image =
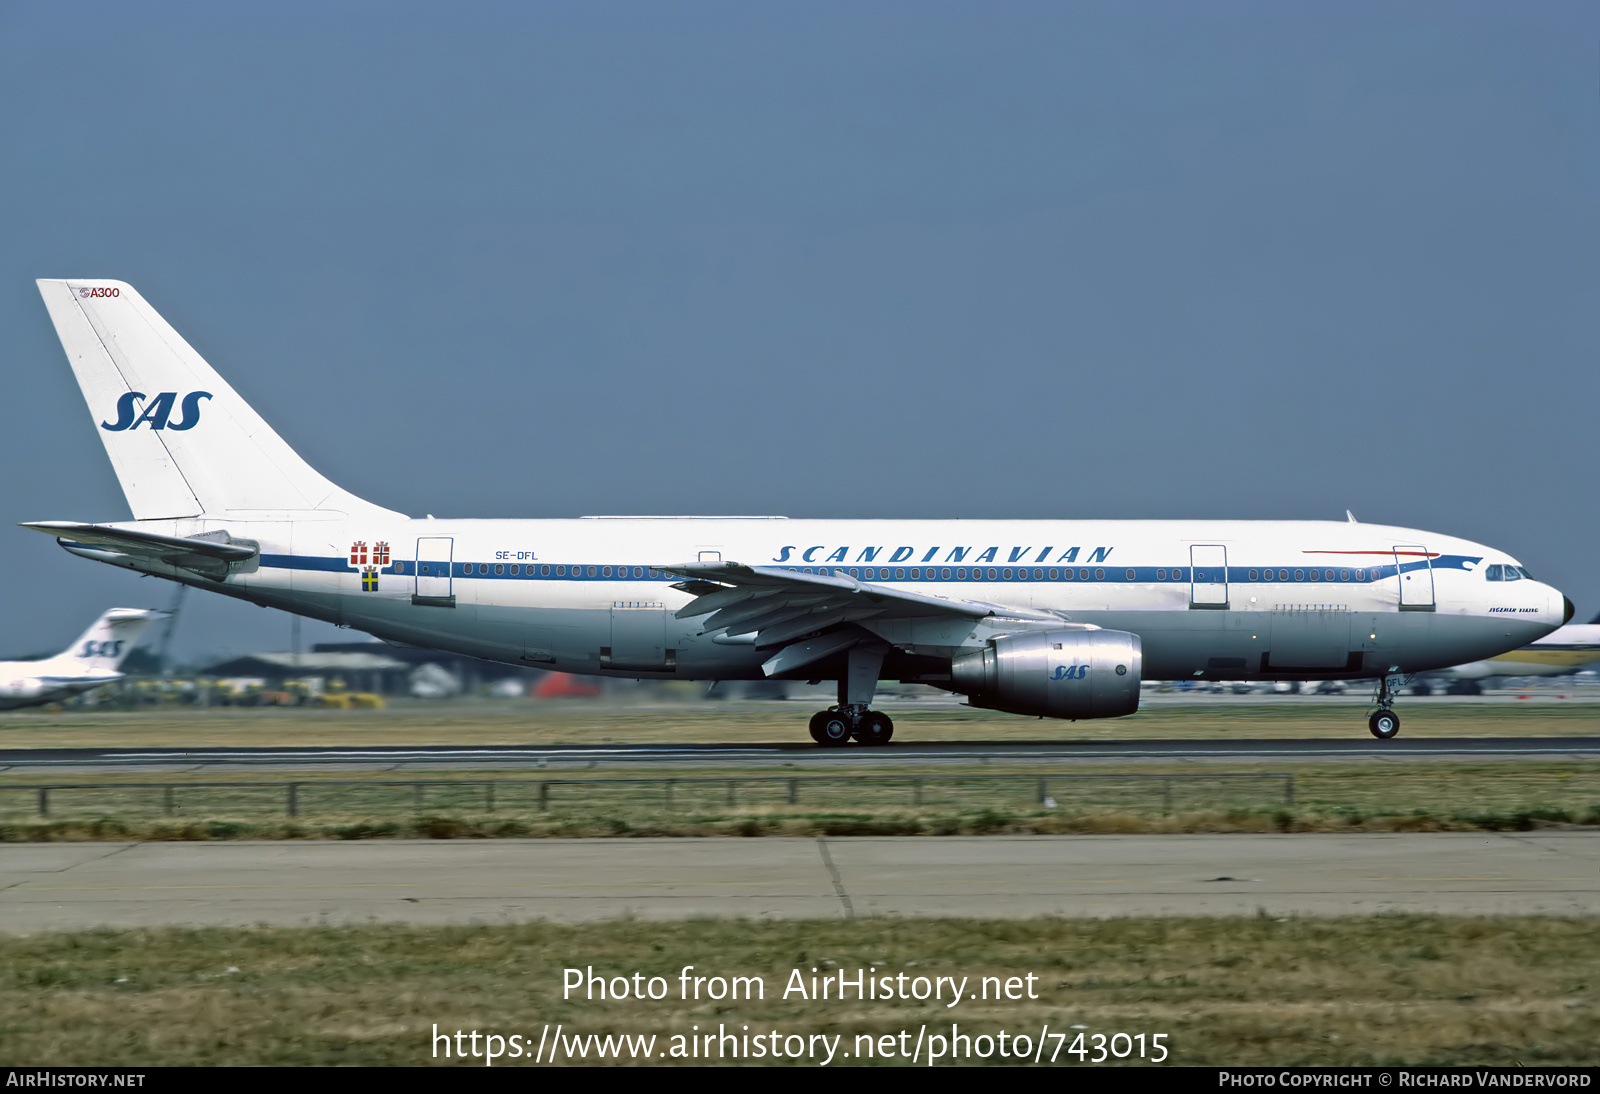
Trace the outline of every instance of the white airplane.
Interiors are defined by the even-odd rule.
[[[1429,680],[1468,682],[1468,688],[1490,677],[1560,676],[1576,672],[1591,664],[1600,663],[1600,617],[1586,624],[1568,624],[1528,645],[1491,658],[1452,667],[1424,675]],[[1518,580],[1525,576],[1525,572],[1510,580]]]
[[[104,613],[79,639],[59,654],[43,660],[0,662],[0,709],[13,709],[62,700],[122,678],[119,666],[132,650],[151,621],[166,617],[167,613],[126,608],[113,608]]]
[[[1487,582],[1484,567],[1520,564],[1494,548],[1434,533],[1350,522],[1194,521],[851,521],[726,517],[599,517],[553,520],[414,519],[351,495],[308,466],[130,285],[112,280],[40,280],[42,295],[131,508],[132,522],[26,524],[88,558],[365,631],[388,641],[570,672],[638,678],[838,680],[838,704],[813,716],[809,729],[819,745],[886,744],[894,725],[870,706],[879,678],[926,683],[966,695],[971,704],[1026,715],[1071,719],[1122,716],[1137,710],[1140,679],[1377,680],[1371,732],[1386,739],[1399,730],[1392,700],[1408,675],[1515,650],[1562,626],[1572,608],[1557,590],[1533,580]]]

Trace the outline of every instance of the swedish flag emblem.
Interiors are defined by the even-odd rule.
[[[376,567],[372,566],[368,566],[362,569],[362,587],[363,591],[378,591],[378,572]]]

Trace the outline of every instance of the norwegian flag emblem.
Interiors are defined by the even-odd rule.
[[[381,541],[373,544],[372,557],[373,565],[382,566],[388,565],[390,561],[390,549],[389,544],[385,541]]]

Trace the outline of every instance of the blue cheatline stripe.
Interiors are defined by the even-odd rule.
[[[792,572],[828,576],[838,572],[869,581],[901,583],[1010,581],[1017,582],[1184,585],[1194,580],[1234,585],[1271,586],[1286,584],[1368,584],[1430,566],[1425,560],[1394,566],[1308,566],[1263,568],[1229,566],[1223,574],[1213,570],[1186,567],[1050,567],[846,566],[782,567]],[[616,565],[526,564],[453,562],[450,577],[475,580],[620,581],[662,582],[681,578],[646,566]],[[349,565],[345,557],[262,554],[262,567],[359,574],[363,568]],[[1483,556],[1442,555],[1432,560],[1432,569],[1467,569]],[[415,575],[416,562],[402,560],[377,571],[387,575]]]

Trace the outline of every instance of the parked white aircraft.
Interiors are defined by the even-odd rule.
[[[39,287],[135,518],[131,523],[29,523],[85,557],[366,631],[389,641],[571,672],[641,678],[838,680],[839,704],[812,717],[811,734],[822,745],[887,743],[894,726],[870,705],[879,678],[928,683],[967,695],[971,704],[1027,715],[1075,719],[1132,714],[1142,677],[1240,680],[1377,679],[1372,733],[1386,739],[1399,729],[1392,698],[1408,674],[1503,654],[1557,629],[1571,614],[1561,593],[1534,580],[1486,582],[1482,566],[1519,564],[1496,549],[1438,534],[1352,522],[1132,521],[855,521],[672,517],[495,520],[413,519],[350,495],[306,464],[128,284],[103,280],[40,280]]]
[[[136,645],[144,630],[153,620],[166,617],[166,613],[126,608],[113,608],[104,613],[80,638],[59,654],[43,660],[0,662],[0,709],[13,709],[62,700],[122,678],[119,666]]]

